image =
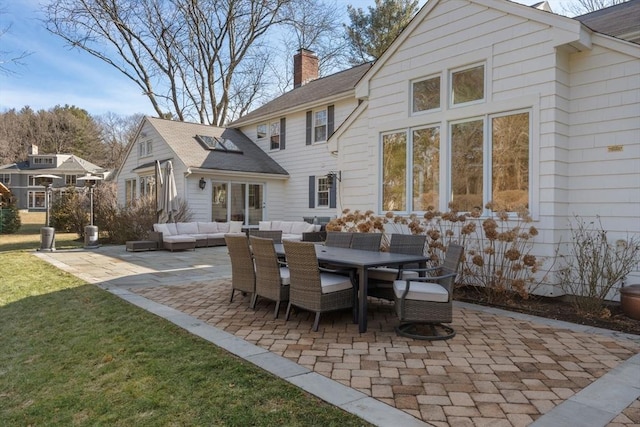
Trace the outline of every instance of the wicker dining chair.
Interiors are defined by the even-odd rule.
[[[324,245],[334,247],[350,248],[352,239],[354,233],[348,232],[327,232],[327,233]]]
[[[463,253],[463,246],[451,243],[447,249],[443,264],[437,267],[424,269],[415,269],[416,273],[422,271],[428,273],[428,277],[422,277],[399,280],[394,281],[393,288],[396,313],[400,321],[400,325],[396,328],[396,332],[400,335],[416,339],[429,340],[445,340],[455,336],[455,331],[450,325],[444,325],[452,323],[453,289],[457,272]]]
[[[249,304],[251,307],[254,291],[255,293],[255,279],[256,279],[253,260],[249,244],[249,240],[247,236],[243,234],[226,234],[224,238],[227,246],[231,261],[232,273],[232,288],[230,302],[233,302],[233,298],[235,290],[251,294]]]
[[[354,233],[352,237],[351,244],[350,248],[355,249],[373,251],[380,251],[381,245],[382,233]]]
[[[314,243],[308,242],[283,241],[284,249],[290,273],[290,288],[289,301],[285,317],[289,321],[291,310],[293,306],[316,313],[313,330],[317,332],[321,313],[348,308],[354,308],[354,292],[351,279],[345,276],[331,273],[321,272],[317,260]]]
[[[398,279],[404,279],[418,277],[418,273],[407,269],[417,268],[417,265],[406,265],[401,268],[391,267],[377,267],[368,270],[368,295],[390,301],[394,300],[393,286],[393,282]],[[423,255],[425,249],[426,235],[396,234],[392,234],[390,238],[389,252],[414,255]]]
[[[282,243],[282,230],[260,230],[251,229],[249,232],[249,236],[253,236],[270,239],[275,243]]]
[[[250,243],[253,253],[255,264],[256,284],[253,298],[252,307],[255,307],[258,297],[262,297],[276,302],[274,314],[274,319],[278,317],[281,302],[289,300],[289,292],[290,274],[288,268],[281,265],[274,247],[274,240],[267,238],[262,238],[254,236],[249,236]]]

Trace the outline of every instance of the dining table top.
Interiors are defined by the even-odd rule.
[[[423,255],[404,254],[398,253],[375,251],[326,246],[322,244],[314,244],[318,261],[329,263],[333,265],[349,266],[353,267],[366,268],[388,265],[395,265],[424,262],[428,261],[427,257]],[[286,256],[283,244],[275,244],[275,250],[277,254]]]

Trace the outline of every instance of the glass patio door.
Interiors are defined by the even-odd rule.
[[[219,182],[214,181],[212,184],[212,220],[224,222],[229,221],[242,221],[244,225],[256,225],[263,219],[264,205],[264,184],[228,182]]]

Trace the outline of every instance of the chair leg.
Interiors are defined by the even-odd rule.
[[[276,303],[274,315],[274,319],[277,319],[278,317],[280,305],[280,301],[277,301]]]
[[[320,312],[316,312],[315,320],[314,323],[313,327],[313,331],[316,332],[318,331],[320,316]]]
[[[250,308],[255,310],[256,302],[257,304],[258,295],[257,293],[253,293],[250,303]]]
[[[233,298],[235,290],[235,289],[232,288],[230,300],[230,304],[231,303],[233,302]]]
[[[291,302],[289,302],[287,307],[285,319],[287,322],[289,319],[292,305]]]

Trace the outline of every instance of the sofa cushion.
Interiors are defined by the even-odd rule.
[[[282,221],[271,221],[270,231],[271,230],[282,230],[281,225]]]
[[[168,227],[167,228],[167,224],[161,223],[163,224],[155,224],[153,225],[154,231],[159,232],[163,234],[163,236],[167,235],[171,235],[171,233]]]
[[[190,235],[174,235],[164,236],[163,234],[163,241],[166,242],[177,243],[192,242],[196,242],[196,238]]]
[[[180,222],[176,224],[178,234],[198,234],[199,232],[198,228],[198,224],[195,222]]]
[[[229,226],[230,226],[228,222],[218,222],[217,224],[218,228],[218,232],[222,233],[226,233],[229,232]]]
[[[198,222],[198,229],[199,233],[209,234],[218,232],[218,223],[214,222]]]
[[[259,226],[258,230],[263,231],[267,231],[271,230],[271,221],[259,221]]]
[[[178,233],[177,228],[175,223],[168,223],[166,224],[168,228],[171,235],[177,235],[181,233]]]
[[[314,226],[313,224],[309,224],[305,222],[296,222],[292,223],[291,228],[289,233],[292,234],[301,234],[306,232],[310,232],[314,230]]]
[[[281,220],[279,229],[282,230],[283,234],[290,234],[293,223],[290,221],[282,221]]]
[[[229,224],[229,228],[228,232],[231,233],[240,233],[242,232],[242,228],[243,222],[241,221],[231,221]]]

